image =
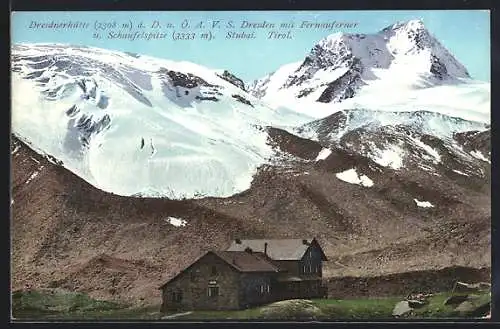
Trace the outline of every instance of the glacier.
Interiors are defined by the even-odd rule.
[[[267,144],[266,125],[292,126],[309,121],[311,117],[298,115],[290,111],[272,109],[218,76],[216,71],[201,67],[195,64],[132,56],[119,52],[90,48],[83,48],[55,45],[22,45],[14,48],[12,84],[12,129],[17,136],[32,145],[40,152],[54,156],[67,168],[102,190],[121,195],[166,197],[176,199],[210,196],[226,197],[247,189],[258,167],[271,157],[272,149]],[[187,87],[179,85],[163,72],[182,72],[181,77],[193,75],[193,80],[203,80],[205,85],[189,85],[189,79],[183,82]],[[248,99],[252,106],[239,102],[234,95]]]

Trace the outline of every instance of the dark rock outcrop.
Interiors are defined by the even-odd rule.
[[[324,103],[328,103],[334,101],[338,102],[348,98],[352,98],[355,94],[355,93],[364,83],[361,79],[362,66],[358,59],[354,58],[350,69],[344,74],[339,78],[329,83],[327,87],[320,96],[317,101]]]
[[[247,89],[243,81],[230,72],[226,70],[225,69],[221,76],[219,73],[218,75],[219,77],[225,80],[234,85],[242,90],[246,92],[248,90]]]
[[[246,105],[248,105],[252,107],[253,107],[253,104],[248,100],[242,96],[241,95],[233,94],[232,97],[236,99],[238,101]]]

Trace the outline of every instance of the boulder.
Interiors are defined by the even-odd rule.
[[[478,293],[483,291],[488,290],[491,288],[491,284],[483,282],[475,283],[474,284],[461,282],[456,282],[454,292],[463,293]]]
[[[481,318],[487,317],[489,315],[491,318],[491,304],[492,303],[488,302],[481,305],[476,306],[476,308],[468,314],[472,317],[476,317]]]
[[[401,301],[396,304],[393,310],[392,315],[398,317],[408,313],[412,311],[413,310],[412,306],[411,308],[408,301]]]
[[[455,311],[456,311],[463,315],[468,314],[472,312],[476,309],[476,306],[470,301],[466,300],[458,305],[455,309]]]
[[[312,301],[308,300],[294,299],[296,300],[288,300],[276,302],[268,305],[264,307],[260,310],[260,318],[266,319],[281,320],[314,320],[322,315],[321,311]]]
[[[491,295],[485,296],[481,296],[469,295],[466,300],[459,304],[454,310],[458,312],[463,315],[476,318],[477,317],[482,317],[486,315],[491,311]],[[486,299],[485,297],[490,297]]]
[[[428,304],[428,301],[424,300],[407,300],[408,304],[410,308],[420,308]]]

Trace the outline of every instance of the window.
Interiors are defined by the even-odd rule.
[[[260,286],[260,292],[261,294],[270,293],[270,288],[269,284],[265,283]]]
[[[306,267],[304,264],[303,268],[302,273],[306,273]]]
[[[217,270],[216,266],[212,266],[211,269],[211,275],[217,275]]]
[[[172,301],[178,303],[182,301],[182,291],[176,291],[172,292]]]
[[[192,282],[193,280],[193,282],[198,280],[199,276],[199,270],[197,269],[195,270],[193,270],[190,275],[191,279]]]
[[[207,290],[208,297],[215,297],[219,296],[219,287],[217,286],[211,286],[209,287],[208,288],[208,292]]]

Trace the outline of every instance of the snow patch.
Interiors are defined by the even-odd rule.
[[[25,184],[29,184],[32,180],[38,176],[39,172],[37,171],[36,171],[32,173],[28,179]]]
[[[360,185],[365,187],[369,187],[373,186],[373,182],[370,178],[363,174],[358,174],[356,170],[356,169],[353,168],[340,173],[335,174],[337,178],[348,183]]]
[[[405,152],[400,146],[392,145],[391,147],[384,150],[381,150],[372,157],[373,161],[380,165],[385,167],[389,167],[396,170],[401,168],[403,165],[403,157]]]
[[[475,151],[471,151],[470,153],[474,158],[487,162],[487,163],[491,163],[491,161],[485,157],[482,153],[477,150],[473,150]]]
[[[422,164],[420,164],[419,167],[420,168],[424,170],[425,171],[433,171],[433,168],[429,166]]]
[[[332,153],[330,149],[323,148],[318,154],[315,160],[316,161],[323,160],[325,159]]]
[[[428,154],[434,163],[440,163],[441,161],[441,157],[440,155],[435,149],[428,145],[422,142],[420,139],[411,137],[409,138],[419,147],[424,150]]]
[[[461,171],[453,169],[453,172],[457,173],[464,176],[469,176],[469,175]]]
[[[17,144],[12,152],[12,155],[15,155],[18,151],[20,148],[19,144],[18,146]]]
[[[179,218],[172,217],[168,217],[166,220],[168,223],[174,226],[178,227],[185,226],[187,223],[187,221]]]
[[[430,203],[431,202],[425,201],[419,201],[418,199],[414,199],[415,202],[418,207],[427,208],[432,208],[435,206]]]

